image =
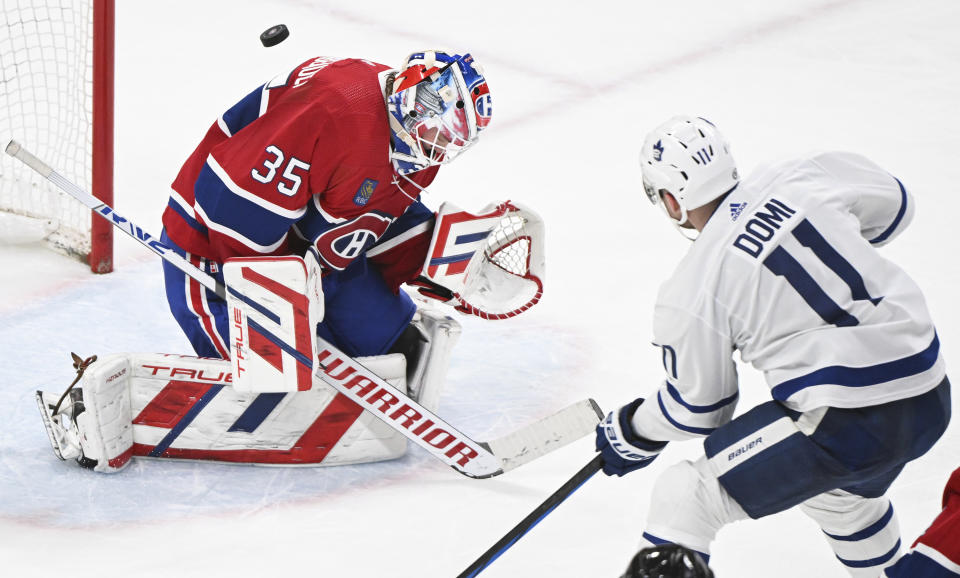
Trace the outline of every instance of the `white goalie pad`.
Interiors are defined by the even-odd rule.
[[[68,406],[62,405],[56,417],[49,411],[57,396],[38,394],[55,453],[62,459],[77,459],[81,464],[102,472],[120,471],[132,458],[162,458],[278,466],[330,466],[390,460],[405,455],[408,439],[331,388],[322,384],[306,392],[241,392],[232,387],[233,377],[230,361],[163,354],[117,354],[95,362],[68,398],[75,408],[86,406],[74,419],[64,419]],[[357,359],[401,391],[406,391],[406,361],[401,353]]]
[[[449,365],[450,354],[461,333],[461,326],[456,320],[444,314],[430,309],[419,308],[411,324],[419,331],[421,338],[418,349],[414,354],[415,360],[407,367],[407,380],[410,396],[430,411],[436,411],[439,405],[439,401]]]
[[[456,309],[486,319],[506,319],[520,314],[536,304],[542,296],[545,273],[544,226],[542,219],[533,210],[518,203],[508,201],[503,203],[489,205],[478,214],[468,213],[449,203],[444,203],[437,213],[433,237],[423,269],[422,276],[452,292],[458,304]]]
[[[227,298],[230,332],[231,363],[235,390],[251,392],[289,392],[310,390],[313,383],[312,373],[316,369],[315,350],[315,328],[323,318],[323,301],[319,265],[309,254],[306,259],[295,257],[260,257],[228,259],[223,267]]]

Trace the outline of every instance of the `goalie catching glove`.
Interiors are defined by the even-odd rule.
[[[641,437],[634,432],[631,422],[636,411],[643,402],[643,397],[611,413],[596,427],[596,450],[603,455],[603,470],[605,474],[621,476],[638,469],[646,467],[657,457],[667,444],[667,442],[657,442]]]
[[[451,305],[460,312],[491,320],[506,319],[520,314],[536,304],[542,296],[545,267],[543,221],[534,211],[520,204],[508,201],[503,203],[489,205],[477,214],[468,213],[449,203],[444,203],[436,215],[433,236],[420,277],[408,283],[416,287],[421,295]]]

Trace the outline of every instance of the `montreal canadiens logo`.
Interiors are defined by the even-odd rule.
[[[492,116],[492,101],[489,93],[482,95],[475,100],[475,109],[478,116],[488,119]]]
[[[370,245],[379,237],[371,231],[360,229],[333,240],[332,247],[335,253],[343,259],[348,261],[357,257]]]
[[[489,124],[492,113],[492,102],[487,84],[483,80],[478,83],[473,85],[470,89],[476,115],[478,128],[484,128]]]
[[[331,268],[337,270],[342,270],[348,266],[353,259],[359,256],[382,235],[392,221],[389,216],[375,213],[367,213],[355,219],[327,231],[318,237],[315,245],[323,261]]]

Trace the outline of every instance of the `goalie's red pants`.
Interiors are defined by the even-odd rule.
[[[324,320],[317,326],[317,335],[353,357],[386,354],[405,329],[415,313],[416,306],[406,293],[392,291],[377,268],[370,265],[365,257],[359,257],[344,270],[331,272],[323,277],[325,308]],[[229,359],[229,328],[226,302],[172,265],[163,261],[167,300],[172,313],[198,356]],[[160,240],[190,262],[223,283],[223,277],[220,264],[186,252],[170,240],[164,231]]]

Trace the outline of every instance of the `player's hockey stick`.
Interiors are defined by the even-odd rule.
[[[317,336],[320,368],[314,375],[314,380],[321,380],[460,473],[477,479],[498,475],[552,451],[591,432],[602,417],[599,407],[590,399],[581,401],[503,437],[487,442],[474,441],[383,379]],[[212,277],[194,266],[140,227],[123,217],[107,205],[62,176],[15,141],[10,141],[5,152],[19,160],[165,260],[222,297],[226,295],[225,288]],[[355,379],[339,379],[332,374],[347,375],[348,368]],[[297,361],[312,368],[312,360],[296,357]],[[386,396],[393,396],[396,408],[383,402]],[[336,362],[339,371],[327,371]]]
[[[461,573],[457,578],[472,578],[478,575],[501,555],[512,546],[538,523],[602,468],[602,457],[599,453],[588,463],[512,529]]]

